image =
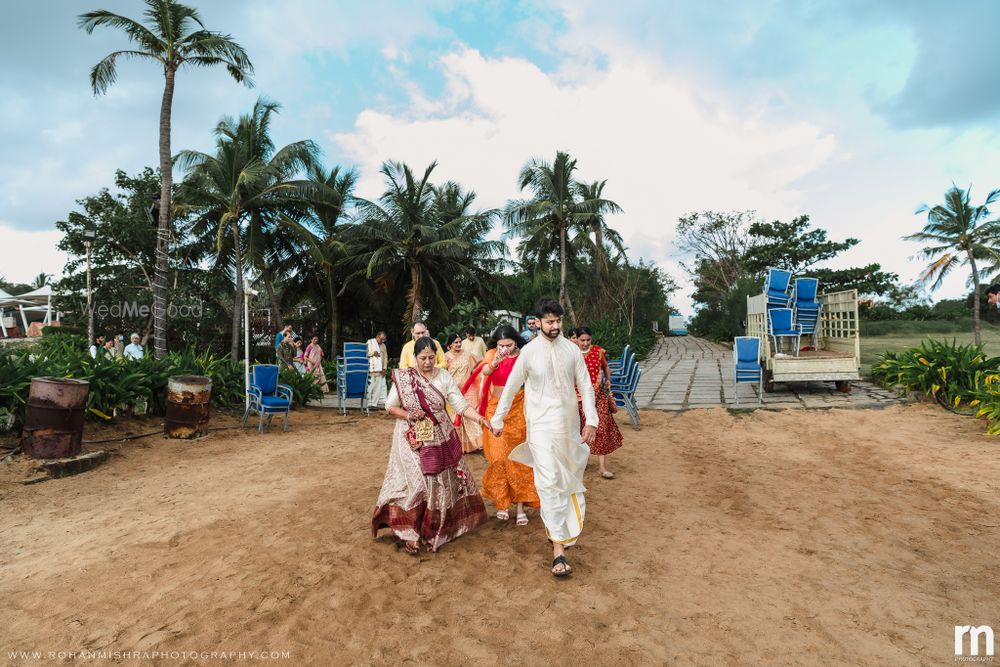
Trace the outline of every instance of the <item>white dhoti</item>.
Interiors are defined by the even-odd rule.
[[[367,404],[371,407],[377,407],[385,404],[387,396],[387,386],[384,374],[380,373],[370,375],[367,390]]]
[[[579,433],[569,434],[564,431],[534,428],[528,426],[527,441],[513,450],[508,458],[533,468],[535,487],[540,499],[540,516],[551,541],[569,546],[573,545],[582,532],[586,509],[583,475],[590,455],[589,447],[580,441]]]
[[[576,345],[561,337],[553,342],[539,336],[523,348],[508,379],[492,420],[493,425],[499,427],[510,406],[513,397],[523,384],[525,391],[526,441],[511,452],[509,459],[533,468],[535,487],[540,500],[540,516],[551,541],[568,546],[574,545],[582,531],[586,508],[583,476],[590,454],[590,448],[581,441],[579,417],[575,386],[580,392],[587,424],[596,427],[598,423],[593,391],[582,355]]]

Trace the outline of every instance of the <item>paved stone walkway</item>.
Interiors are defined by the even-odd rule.
[[[639,409],[678,410],[723,406],[736,407],[733,384],[734,372],[731,348],[691,336],[663,338],[649,358],[639,364],[643,372],[636,394]],[[900,401],[896,394],[867,382],[852,382],[852,392],[847,395],[836,390],[833,383],[813,382],[790,385],[778,383],[774,392],[763,394],[763,407],[775,409],[792,408],[865,407],[882,405]],[[757,386],[744,384],[739,387],[741,408],[757,408]]]

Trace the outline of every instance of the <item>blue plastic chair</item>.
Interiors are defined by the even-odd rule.
[[[788,307],[789,303],[789,290],[792,272],[769,267],[763,290],[764,295],[765,293],[768,308],[777,307]]]
[[[259,415],[258,431],[262,433],[264,426],[264,417],[267,416],[267,425],[269,429],[274,414],[284,414],[284,420],[283,431],[288,432],[288,416],[293,400],[293,389],[287,385],[278,383],[279,369],[278,365],[254,365],[251,370],[250,386],[247,391],[249,401],[241,425],[245,427],[251,412]]]
[[[769,325],[768,334],[771,340],[774,344],[775,354],[782,350],[784,346],[779,346],[779,341],[787,338],[794,339],[795,343],[795,356],[798,356],[801,335],[798,329],[793,325],[793,309],[787,308],[773,308],[768,310],[768,323]]]
[[[620,369],[624,361],[627,361],[630,356],[634,356],[631,351],[631,347],[627,344],[623,349],[622,355],[616,359],[609,359],[608,361],[609,369],[613,374]]]
[[[762,404],[763,382],[763,369],[760,363],[761,339],[755,336],[739,336],[734,339],[733,354],[735,371],[734,382],[734,391],[736,406],[740,405],[739,390],[739,384],[757,384],[758,405]]]
[[[814,341],[814,347],[819,348],[818,325],[819,315],[823,301],[817,297],[819,281],[815,278],[796,278],[792,294],[791,304],[794,311],[794,319],[795,325],[803,336],[812,336]]]
[[[628,371],[627,376],[618,380],[612,377],[611,393],[617,405],[625,408],[629,415],[633,428],[639,428],[639,415],[637,405],[635,398],[635,394],[641,375],[641,369],[637,364],[633,364]]]
[[[344,342],[344,356],[338,357],[337,378],[338,406],[342,414],[346,416],[347,410],[345,401],[351,399],[361,399],[361,408],[366,414],[370,414],[367,402],[367,390],[369,378],[369,364],[367,344]]]

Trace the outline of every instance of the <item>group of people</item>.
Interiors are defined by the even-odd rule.
[[[98,336],[90,346],[89,351],[91,357],[96,359],[99,353],[109,358],[126,359],[142,359],[144,355],[144,349],[140,342],[140,337],[138,333],[132,333],[130,337],[130,343],[125,346],[123,335]]]
[[[552,574],[561,577],[573,572],[564,551],[580,537],[585,516],[583,473],[591,454],[598,455],[600,477],[613,478],[604,458],[622,445],[622,435],[612,415],[616,410],[610,391],[610,373],[604,351],[593,343],[591,332],[585,327],[575,330],[575,342],[562,334],[563,307],[555,300],[542,299],[523,333],[505,324],[495,329],[488,343],[471,330],[448,336],[444,348],[430,336],[425,323],[415,322],[384,402],[387,410],[396,420],[387,470],[372,519],[373,536],[382,528],[390,528],[412,554],[426,548],[432,551],[488,521],[483,498],[494,504],[496,520],[509,521],[512,514],[518,527],[530,523],[526,508],[537,508],[553,549]],[[462,455],[481,449],[488,462],[480,490]],[[385,369],[384,331],[368,342],[372,371]],[[369,385],[369,402],[377,404],[379,388]],[[382,373],[373,374],[383,393],[386,389]]]
[[[275,354],[279,366],[293,370],[303,375],[312,375],[316,384],[320,386],[324,394],[330,390],[322,364],[325,355],[318,336],[312,336],[309,344],[304,347],[302,338],[294,333],[292,325],[287,324],[275,335]]]

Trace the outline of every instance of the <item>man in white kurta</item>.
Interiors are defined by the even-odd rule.
[[[584,360],[577,346],[561,335],[561,307],[555,313],[542,313],[540,334],[522,349],[508,379],[491,422],[493,428],[499,430],[515,396],[523,384],[525,391],[526,442],[513,450],[508,458],[533,468],[535,486],[540,499],[540,514],[557,558],[563,555],[563,547],[574,545],[582,530],[585,512],[583,476],[590,452],[586,441],[593,440],[598,423],[594,392]],[[582,442],[576,391],[580,393],[586,422]]]
[[[387,360],[386,335],[384,331],[379,331],[375,338],[367,340],[367,351],[369,362],[369,383],[367,389],[367,402],[369,406],[375,407],[385,403],[387,396],[387,387],[385,377],[385,365]]]

